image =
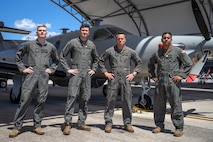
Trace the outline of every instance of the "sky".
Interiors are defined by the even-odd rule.
[[[59,30],[62,28],[69,28],[69,31],[74,31],[79,29],[81,23],[79,22],[68,13],[61,8],[57,5],[49,0],[1,0],[0,9],[0,21],[4,22],[4,26],[5,26],[13,28],[17,28],[30,31],[32,32],[28,35],[9,33],[2,32],[3,38],[6,39],[23,40],[28,39],[34,39],[36,38],[35,34],[37,24],[45,24],[48,28],[48,35],[46,36],[52,36],[58,34],[59,34],[63,31]]]

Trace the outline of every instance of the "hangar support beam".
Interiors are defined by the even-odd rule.
[[[141,14],[138,10],[137,8],[131,0],[114,0],[114,1],[121,9],[125,14],[127,14],[135,25],[137,29],[139,35],[141,36],[142,31],[140,30],[142,29],[141,26],[144,26],[146,36],[147,35],[149,35],[149,32],[146,24],[144,19],[143,18]],[[52,2],[57,5],[63,9],[67,12],[79,22],[82,23],[87,22],[91,24],[91,25],[95,25],[95,20],[91,19],[90,18],[90,17],[79,8],[77,6],[78,3],[84,2],[87,0],[81,1],[74,3],[69,0],[49,0]],[[140,19],[140,22],[135,22],[139,20],[137,19]],[[101,16],[100,18],[102,18]]]
[[[149,35],[149,33],[146,23],[143,18],[141,14],[138,10],[136,6],[134,5],[135,4],[130,1],[132,0],[114,0],[115,3],[127,14],[135,25],[138,31],[138,34],[141,36],[142,31],[140,30],[142,25],[144,26],[145,31],[146,35]],[[135,19],[135,18],[138,19],[140,19],[140,21],[138,24]]]
[[[71,1],[67,0],[49,0],[64,10],[77,20],[78,22],[82,23],[86,22],[85,21],[90,23],[90,25],[94,25],[94,21],[93,21],[80,9],[75,5],[78,3],[72,3]]]
[[[99,25],[102,20],[102,24],[115,24],[119,25],[123,28],[127,28],[129,30],[133,33],[140,36],[147,36],[159,34],[158,31],[154,31],[154,26],[159,26],[159,24],[155,24],[158,16],[154,14],[155,19],[151,19],[147,16],[154,11],[162,11],[163,12],[170,7],[174,7],[174,9],[181,8],[184,4],[185,12],[189,12],[185,15],[176,14],[178,20],[181,20],[188,16],[189,21],[186,25],[193,22],[193,16],[190,17],[191,11],[189,14],[190,8],[189,9],[191,0],[175,0],[171,1],[151,0],[147,1],[129,0],[98,0],[100,1],[94,0],[49,0],[64,10],[73,17],[80,23],[87,23],[91,25],[91,26],[95,26]],[[201,10],[202,16],[204,16],[204,19],[207,24],[209,33],[213,34],[213,25],[212,21],[213,17],[213,4],[212,0],[194,0],[198,3],[199,1],[199,6]],[[174,29],[169,30],[180,34],[182,33],[189,34],[194,34],[197,28],[197,33],[200,34],[198,27],[194,26],[194,28],[189,28],[189,32],[181,31]],[[160,22],[162,23],[166,21],[163,16],[164,21]],[[95,8],[100,7],[99,10]],[[170,12],[168,14],[173,16]],[[177,22],[173,24],[179,23],[177,19]],[[122,21],[126,21],[123,24]]]

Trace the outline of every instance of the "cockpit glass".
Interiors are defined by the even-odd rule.
[[[130,35],[132,34],[120,28],[116,27],[111,27],[107,28],[115,37],[116,33],[124,33],[126,35]]]
[[[93,37],[94,41],[106,40],[107,39],[113,38],[112,34],[108,31],[105,29],[100,29],[95,32]]]
[[[110,39],[115,37],[116,33],[121,33],[121,32],[125,34],[126,35],[130,35],[132,34],[120,28],[116,27],[108,27],[106,28],[100,29],[95,32],[93,36],[93,40],[96,41],[98,41]]]

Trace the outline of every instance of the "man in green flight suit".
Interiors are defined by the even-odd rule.
[[[95,74],[98,64],[98,55],[95,44],[92,41],[88,40],[88,38],[90,30],[90,26],[87,24],[82,24],[80,28],[80,34],[79,38],[76,38],[69,41],[61,52],[60,57],[61,64],[64,69],[70,76],[68,87],[67,103],[64,117],[65,121],[65,127],[63,131],[64,136],[65,135],[69,135],[70,133],[71,126],[73,113],[74,113],[75,104],[77,100],[78,95],[79,93],[79,100],[78,123],[77,129],[80,130],[90,131],[91,129],[89,126],[85,125],[85,120],[86,122],[88,108],[87,104],[90,98],[91,94],[91,77]],[[71,58],[71,66],[69,66],[67,59],[68,54]]]
[[[44,133],[41,127],[41,124],[45,102],[47,98],[48,92],[48,87],[49,75],[54,73],[59,63],[59,58],[57,52],[57,50],[54,45],[47,41],[46,40],[47,30],[46,25],[42,24],[41,24],[37,26],[37,39],[33,41],[30,41],[26,43],[22,47],[18,49],[16,56],[16,60],[18,68],[19,68],[20,72],[22,72],[25,78],[25,79],[22,85],[20,103],[18,108],[17,109],[14,119],[14,128],[10,134],[9,133],[9,137],[15,137],[19,134],[23,124],[23,120],[27,113],[29,105],[30,105],[32,99],[33,91],[36,87],[38,90],[39,94],[37,98],[37,102],[35,106],[34,113],[34,127],[35,127],[34,131],[36,134],[43,135]],[[23,59],[24,55],[28,55],[28,67],[25,66],[24,63]]]
[[[120,93],[122,101],[122,107],[123,117],[124,129],[129,132],[133,134],[134,130],[131,125],[132,117],[132,95],[130,83],[139,72],[141,72],[142,68],[142,61],[135,51],[125,45],[126,41],[125,34],[123,33],[117,33],[116,36],[116,45],[108,49],[100,56],[99,61],[99,66],[102,73],[107,77],[108,81],[108,90],[106,106],[104,115],[106,127],[105,128],[105,132],[107,133],[111,133],[113,123],[112,119],[114,112],[114,110],[118,93]],[[135,62],[135,67],[132,73],[130,71],[131,65],[131,61]],[[110,65],[110,69],[108,71],[105,65],[105,63],[108,59]]]
[[[193,63],[185,51],[178,47],[172,46],[172,34],[168,32],[166,32],[162,34],[162,39],[163,47],[159,48],[157,52],[152,55],[148,64],[149,74],[150,78],[154,81],[156,82],[156,88],[154,98],[154,120],[157,127],[152,130],[153,133],[158,133],[164,131],[164,122],[166,110],[166,107],[167,99],[171,107],[171,118],[175,128],[174,136],[175,136],[179,137],[183,135],[183,130],[184,124],[182,106],[181,84],[181,80],[185,78],[186,78],[190,71]],[[155,66],[157,63],[157,75],[155,72]]]

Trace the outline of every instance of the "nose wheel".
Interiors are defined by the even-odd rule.
[[[5,79],[1,79],[0,77],[0,88],[6,88],[7,86],[7,80]]]
[[[142,95],[144,96],[140,96],[138,99],[138,105],[137,103],[138,107],[139,107],[143,109],[152,110],[153,109],[152,102],[151,98],[147,95]]]
[[[17,92],[13,89],[15,88],[11,88],[10,93],[10,99],[11,103],[16,104],[18,104],[20,100],[21,93],[21,89],[17,90],[18,93],[15,93]]]
[[[143,79],[141,82],[142,84],[142,92],[138,99],[138,104],[137,104],[139,108],[145,109],[148,110],[152,110],[153,108],[152,101],[149,95],[148,96],[148,92],[151,88],[150,85],[150,81],[151,80],[147,79],[148,85],[145,84]]]

